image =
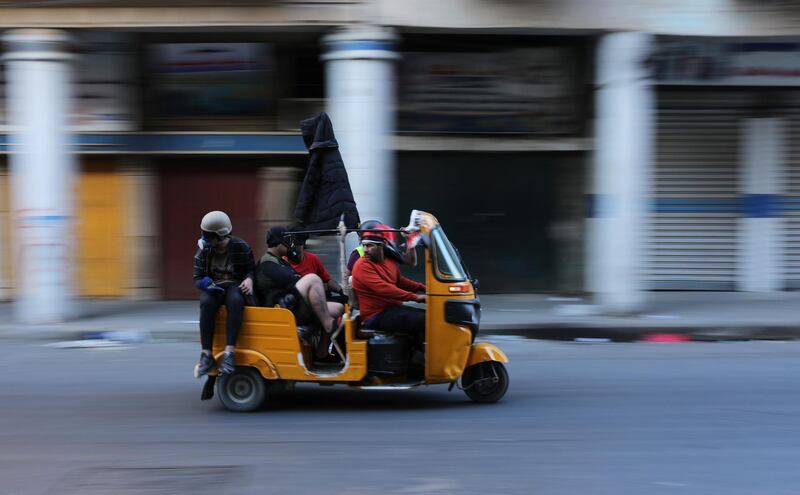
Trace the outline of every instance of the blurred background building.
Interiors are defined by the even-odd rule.
[[[584,0],[287,0],[235,1],[34,0],[0,2],[4,65],[0,77],[0,157],[0,296],[21,301],[21,311],[44,321],[68,317],[71,297],[194,298],[190,263],[203,213],[222,208],[233,218],[234,232],[262,253],[266,225],[292,222],[291,213],[306,164],[306,152],[297,127],[300,120],[322,110],[330,112],[362,217],[402,225],[413,207],[437,214],[485,292],[592,292],[609,311],[633,311],[647,289],[780,291],[800,287],[800,7],[795,1],[697,0],[691,2]]]

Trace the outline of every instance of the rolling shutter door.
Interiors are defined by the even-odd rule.
[[[645,275],[648,289],[683,290],[733,290],[735,286],[739,208],[738,196],[739,126],[749,99],[748,94],[740,91],[662,91],[659,96],[656,126],[656,149],[651,208],[649,218]]]
[[[783,235],[784,245],[784,277],[786,289],[800,289],[800,93],[788,94],[782,105],[782,111],[778,114],[786,119],[786,153],[784,191],[785,197],[782,203],[784,221],[782,225],[784,231]]]

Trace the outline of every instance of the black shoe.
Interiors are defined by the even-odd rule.
[[[219,369],[219,374],[229,374],[235,372],[235,357],[234,352],[225,352],[220,364]]]
[[[214,359],[211,355],[205,353],[201,353],[200,359],[194,369],[194,377],[199,378],[206,375],[216,367],[216,363]]]

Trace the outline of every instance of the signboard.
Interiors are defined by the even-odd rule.
[[[718,43],[710,42],[669,40],[660,42],[652,58],[655,79],[658,84],[681,85],[765,86],[800,86],[800,43],[786,42],[738,42]]]
[[[83,132],[134,131],[138,126],[138,115],[136,102],[138,74],[138,70],[134,53],[135,47],[129,37],[119,33],[84,32],[73,36],[77,53],[70,67],[72,84],[69,89],[72,97],[69,121],[70,131]],[[6,96],[8,92],[6,86],[8,67],[0,67],[0,132],[8,132],[7,107]]]
[[[563,47],[541,47],[513,49],[484,53],[442,53],[412,52],[403,54],[400,84],[399,130],[418,132],[571,134],[577,132],[579,104],[575,50]]]
[[[162,117],[227,117],[260,116],[266,114],[269,91],[269,78],[265,75],[273,66],[270,45],[261,43],[170,43],[153,45],[150,52],[155,80],[155,113]]]
[[[119,33],[100,33],[88,32],[81,34],[77,41],[80,50],[75,63],[72,113],[70,122],[72,130],[81,132],[132,131],[138,128],[137,95],[138,69],[135,54],[135,47],[131,38]]]

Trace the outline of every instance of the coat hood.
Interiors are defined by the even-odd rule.
[[[338,143],[335,138],[332,123],[327,113],[323,112],[315,116],[301,121],[300,126],[305,145],[309,151],[320,148],[338,148]]]

